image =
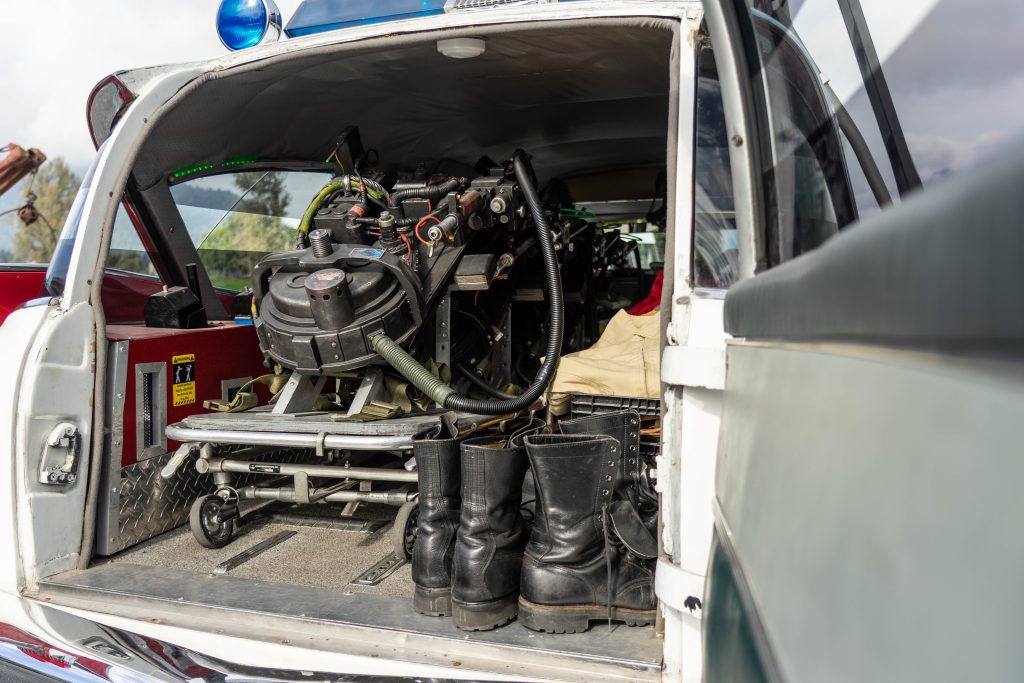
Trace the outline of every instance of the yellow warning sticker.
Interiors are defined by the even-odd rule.
[[[172,356],[172,401],[174,407],[196,403],[195,358],[194,354],[183,354]]]

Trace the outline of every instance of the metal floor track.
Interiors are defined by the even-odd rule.
[[[598,622],[585,634],[554,635],[531,632],[515,622],[490,632],[470,633],[457,630],[449,618],[431,618],[414,613],[409,599],[266,582],[223,575],[192,573],[158,567],[124,564],[107,564],[80,571],[72,571],[44,580],[30,597],[61,605],[189,628],[203,629],[270,642],[289,641],[292,645],[498,674],[569,681],[661,681],[661,641],[650,627],[637,628],[616,624],[611,631]]]

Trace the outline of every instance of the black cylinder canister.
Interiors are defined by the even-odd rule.
[[[324,330],[340,330],[353,322],[355,318],[351,295],[349,290],[350,276],[339,268],[319,269],[305,278],[304,287],[309,299],[312,316],[318,327]]]

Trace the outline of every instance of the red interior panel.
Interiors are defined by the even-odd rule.
[[[12,267],[4,267],[0,272],[0,325],[8,315],[26,301],[47,295],[44,289],[44,282],[46,267],[30,268],[16,266]]]
[[[222,398],[221,381],[249,377],[254,378],[266,373],[254,326],[231,323],[215,323],[206,328],[189,330],[147,328],[142,326],[111,325],[106,328],[109,342],[128,341],[128,365],[124,391],[124,415],[122,457],[123,467],[137,462],[136,435],[141,426],[136,423],[136,403],[135,386],[136,366],[145,363],[166,363],[166,403],[168,424],[177,422],[192,414],[204,412],[203,401]],[[174,407],[174,357],[194,355],[193,365],[187,372],[194,373],[194,400]],[[178,447],[178,442],[168,442],[168,450]],[[261,403],[269,399],[265,391],[261,396]],[[188,379],[183,368],[179,379]],[[156,425],[161,431],[165,425]]]
[[[129,273],[108,271],[104,277],[101,289],[101,296],[105,318],[108,323],[135,323],[144,321],[144,307],[150,296],[163,288],[162,282],[158,279]]]
[[[102,288],[102,300],[105,317],[109,324],[118,323],[142,323],[144,319],[144,307],[150,296],[163,288],[163,283],[155,277],[135,274],[129,272],[108,270],[104,277]],[[230,311],[235,295],[219,291],[218,295],[225,309]]]

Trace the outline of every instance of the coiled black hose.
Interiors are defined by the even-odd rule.
[[[512,156],[516,179],[522,191],[533,218],[544,267],[546,288],[548,295],[550,316],[544,362],[533,381],[519,397],[495,401],[475,400],[455,394],[447,396],[444,406],[450,409],[487,414],[502,414],[518,412],[527,408],[543,394],[553,378],[561,352],[563,329],[564,305],[559,266],[556,257],[550,229],[537,191],[533,184],[533,170],[525,152],[520,149]]]
[[[524,151],[517,150],[513,158],[515,174],[531,212],[537,233],[537,242],[542,254],[546,286],[549,296],[550,320],[544,361],[533,381],[522,394],[513,398],[497,400],[478,400],[459,395],[452,388],[435,377],[391,339],[382,333],[371,338],[372,348],[418,388],[438,403],[449,409],[488,415],[501,415],[519,412],[531,406],[542,394],[551,382],[560,356],[563,330],[564,305],[559,270],[550,231],[539,196],[533,185],[532,169]]]
[[[458,180],[453,178],[438,184],[424,187],[414,188],[410,188],[393,192],[390,197],[390,204],[392,208],[399,207],[404,200],[415,198],[437,199],[446,195],[457,188],[459,184]]]

